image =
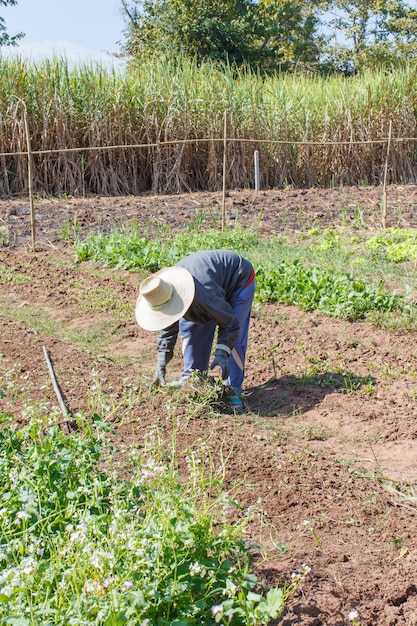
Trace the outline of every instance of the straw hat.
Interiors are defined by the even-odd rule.
[[[159,271],[145,279],[140,285],[138,298],[136,304],[135,316],[139,325],[146,330],[157,331],[164,329],[183,317],[193,300],[195,291],[194,279],[189,271],[179,266],[173,266]]]

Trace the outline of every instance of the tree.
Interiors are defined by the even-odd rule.
[[[394,7],[387,20],[387,27],[391,37],[392,45],[397,54],[410,58],[417,58],[417,10],[412,8],[401,6]]]
[[[317,11],[324,3],[318,0],[290,1],[259,0],[257,17],[262,25],[262,37],[260,49],[263,53],[262,64],[268,59],[272,68],[278,64],[284,69],[294,67],[310,68],[316,67],[319,62],[321,51],[326,39],[318,33],[320,22]]]
[[[243,64],[270,69],[278,66],[287,68],[301,63],[318,61],[323,40],[316,34],[319,22],[313,11],[323,4],[320,0],[258,0],[152,0],[146,0],[142,3],[137,0],[121,0],[124,12],[128,19],[125,50],[132,58],[143,59],[184,54],[201,60],[206,59],[218,60],[239,65]]]
[[[20,39],[25,35],[22,33],[18,33],[17,35],[11,36],[8,35],[4,18],[0,17],[0,46],[7,46],[16,45],[19,39]],[[12,6],[17,4],[17,0],[0,0],[0,6],[5,6],[9,5]]]
[[[365,68],[388,63],[400,58],[415,58],[417,51],[417,11],[408,6],[403,0],[335,0],[329,4],[331,18],[328,25],[341,33],[345,44],[332,47],[330,54],[332,61],[335,65],[349,73],[354,73]]]

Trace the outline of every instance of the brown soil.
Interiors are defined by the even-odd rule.
[[[246,535],[269,550],[277,545],[289,548],[280,555],[275,551],[260,567],[260,574],[271,586],[287,583],[304,562],[312,571],[290,601],[280,625],[341,626],[349,623],[348,613],[356,608],[362,625],[411,626],[417,625],[417,490],[417,346],[415,334],[385,331],[369,325],[332,319],[279,304],[254,313],[250,332],[245,397],[247,412],[237,417],[220,410],[216,416],[202,415],[190,420],[177,441],[179,455],[203,439],[226,463],[226,486],[232,487],[242,505],[258,511]],[[37,252],[31,250],[29,205],[19,200],[0,201],[0,229],[8,233],[10,245],[0,247],[0,263],[10,272],[0,291],[0,361],[6,372],[14,365],[33,402],[57,404],[42,349],[47,349],[71,413],[90,410],[86,400],[96,380],[116,405],[129,389],[142,391],[142,403],[131,412],[123,406],[124,420],[113,422],[117,444],[140,442],[151,426],[167,424],[166,392],[152,395],[147,391],[155,360],[155,335],[141,331],[132,317],[139,279],[135,273],[94,267],[89,263],[75,263],[73,252],[62,238],[110,228],[135,219],[144,233],[167,227],[182,228],[204,212],[208,228],[220,214],[222,195],[205,193],[179,196],[37,200]],[[257,225],[265,234],[348,222],[363,227],[380,227],[382,189],[365,187],[322,190],[251,192],[231,192],[226,197],[227,220],[246,226]],[[24,321],[12,321],[5,313],[7,307],[37,307],[67,331],[91,331],[106,324],[112,326],[113,341],[99,353]],[[417,227],[417,186],[389,187],[387,225]],[[112,287],[131,310],[126,319],[116,323],[110,307],[97,313],[82,305],[98,289]],[[18,395],[10,402],[7,395],[0,402],[21,421],[25,419]],[[178,353],[169,372],[172,378],[179,373],[181,363]],[[355,384],[346,391],[346,379]]]

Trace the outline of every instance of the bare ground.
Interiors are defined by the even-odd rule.
[[[304,562],[312,571],[290,602],[280,625],[341,626],[349,623],[348,613],[356,608],[363,626],[415,626],[417,622],[417,381],[417,346],[415,333],[385,331],[363,323],[351,323],[277,304],[254,312],[250,333],[245,394],[247,412],[235,417],[220,409],[216,416],[204,415],[188,420],[177,441],[180,456],[202,439],[226,463],[226,482],[244,507],[253,507],[257,513],[248,528],[248,537],[268,549],[285,545],[281,555],[276,552],[260,566],[260,574],[271,585],[284,584]],[[161,197],[95,198],[37,201],[37,251],[32,250],[28,203],[17,199],[0,201],[0,233],[8,234],[9,244],[0,248],[4,279],[0,291],[0,366],[7,372],[13,367],[33,402],[57,404],[42,349],[46,345],[70,410],[89,412],[88,397],[96,382],[115,404],[130,392],[142,394],[142,402],[131,412],[123,405],[124,420],[113,422],[117,444],[140,443],[153,424],[167,425],[167,394],[150,394],[146,389],[154,368],[155,336],[140,329],[134,322],[133,311],[140,277],[134,273],[98,268],[88,263],[75,263],[73,250],[62,239],[135,221],[148,233],[162,227],[181,228],[204,215],[208,227],[220,214],[222,195],[205,193]],[[226,198],[227,220],[245,226],[258,225],[264,234],[349,222],[370,228],[380,228],[382,189],[366,187],[321,190],[286,190],[262,192],[232,191]],[[387,225],[417,227],[417,186],[389,187]],[[112,306],[96,311],[85,304],[110,287],[127,306],[127,317],[116,320]],[[0,399],[0,407],[23,421],[23,394]],[[33,309],[58,325],[54,329],[22,314]],[[107,327],[109,344],[96,348],[94,333]],[[77,341],[77,333],[91,333],[91,348]],[[178,353],[169,372],[173,379],[180,370],[181,360]],[[21,311],[22,315],[8,315],[8,310]]]

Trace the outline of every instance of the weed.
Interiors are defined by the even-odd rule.
[[[304,425],[300,430],[300,434],[301,438],[310,441],[316,440],[319,441],[324,441],[328,439],[329,435],[325,430],[319,427],[310,425]]]
[[[144,395],[144,386],[134,387],[127,380],[122,387],[119,387],[116,391],[113,387],[112,383],[101,377],[99,372],[99,368],[97,367],[91,371],[91,382],[87,402],[88,408],[92,415],[100,418],[103,422],[122,425],[126,417],[131,415],[133,409],[139,405]]]
[[[417,510],[417,481],[414,479],[407,481],[403,480],[397,481],[385,478],[381,478],[381,481],[385,488],[393,497],[396,502],[413,509],[413,510]]]
[[[83,345],[87,347],[95,346],[97,348],[102,348],[109,345],[109,337],[113,332],[113,327],[106,321],[99,324],[95,322],[83,329],[77,328],[66,328],[58,321],[49,317],[47,313],[44,309],[26,305],[18,307],[5,305],[0,304],[0,313],[10,319],[17,320],[38,331],[47,335],[69,340],[79,345]]]
[[[0,246],[4,246],[8,244],[9,238],[8,232],[8,228],[4,226],[0,226]]]
[[[192,232],[199,232],[204,222],[205,218],[205,214],[203,210],[198,210],[196,209],[194,213],[194,218],[190,221],[189,226],[189,230]]]
[[[180,413],[188,420],[204,415],[206,417],[216,417],[220,411],[225,409],[230,392],[220,379],[210,376],[205,376],[198,372],[194,372],[184,384],[177,388],[169,387],[163,388],[161,391],[166,394],[168,399],[166,407],[174,417]]]
[[[88,298],[84,298],[82,290],[78,290],[78,294],[77,303],[81,311],[102,312],[106,311],[111,313],[115,320],[125,322],[131,319],[132,315],[132,306],[130,302],[122,299],[118,291],[110,286],[90,286],[88,292]]]
[[[81,236],[81,230],[76,213],[71,224],[69,220],[66,220],[64,226],[59,229],[60,236],[63,241],[68,242],[77,243]]]
[[[19,285],[24,285],[30,283],[30,277],[23,273],[17,272],[11,269],[4,265],[0,265],[0,284],[6,284],[11,283]]]
[[[366,227],[364,219],[363,212],[360,208],[361,207],[356,207],[354,210],[354,222],[356,227],[360,230],[364,229]]]
[[[414,230],[395,228],[387,228],[383,234],[379,234],[370,238],[365,244],[365,248],[371,251],[373,255],[379,258],[384,258],[392,262],[397,263],[415,259],[417,255],[417,234]]]
[[[343,380],[342,391],[346,391],[349,392],[361,390],[368,394],[372,395],[376,392],[375,383],[375,379],[369,375],[365,377],[360,377],[356,375],[349,371],[344,375]]]

